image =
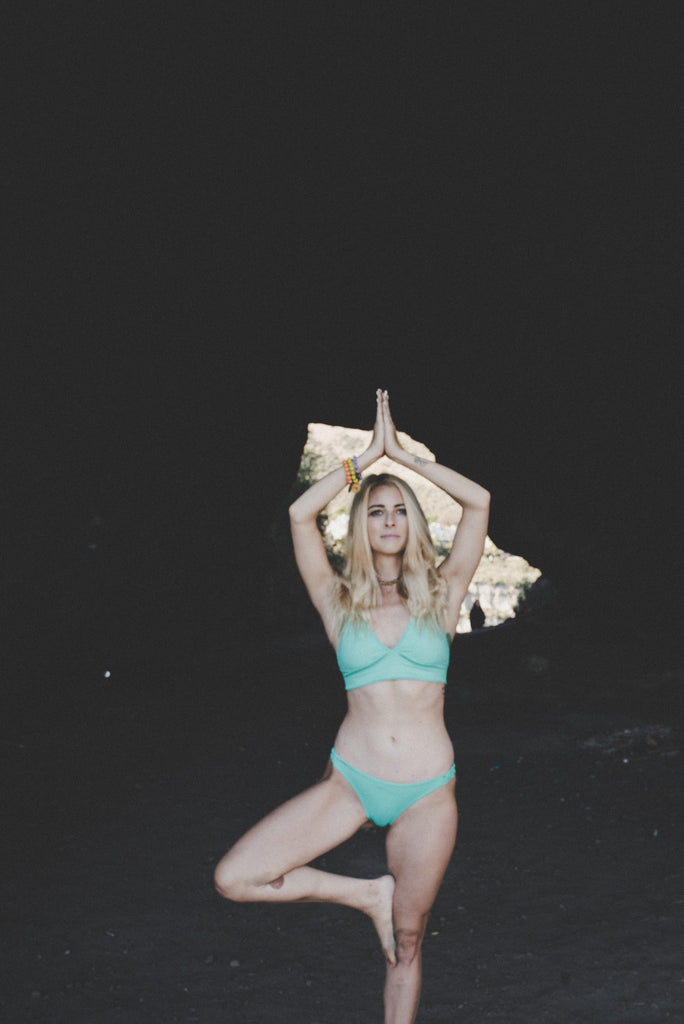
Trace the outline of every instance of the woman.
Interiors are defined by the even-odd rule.
[[[386,1024],[410,1024],[415,1020],[421,987],[421,946],[429,914],[454,847],[457,824],[453,749],[442,718],[450,640],[456,630],[461,605],[482,553],[488,524],[489,492],[451,469],[410,455],[400,444],[390,411],[388,393],[378,390],[376,419],[371,443],[365,452],[312,485],[289,509],[297,566],[336,653],[348,693],[348,711],[339,730],[324,779],[278,808],[243,836],[218,864],[214,878],[219,893],[230,900],[281,902],[327,901],[362,910],[373,920],[387,963],[384,995]],[[400,478],[385,474],[361,479],[365,471],[383,455],[425,477],[461,504],[463,512],[449,556],[436,569],[434,551],[425,519],[411,489]],[[361,879],[331,874],[306,865],[350,837],[369,820],[388,828],[386,846],[389,874],[376,879]],[[346,567],[341,577],[333,573],[315,520],[347,482],[357,491],[350,516]]]

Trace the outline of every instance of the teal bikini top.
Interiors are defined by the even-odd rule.
[[[357,625],[347,621],[343,628],[337,650],[337,661],[345,682],[346,691],[377,682],[396,679],[407,679],[445,684],[449,661],[450,645],[448,634],[436,630],[428,625],[418,625],[415,619],[410,619],[397,645],[391,648],[382,643],[368,624],[362,623]]]

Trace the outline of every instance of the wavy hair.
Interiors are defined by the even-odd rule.
[[[334,598],[335,623],[338,636],[346,619],[369,622],[371,610],[382,603],[382,591],[375,572],[367,525],[369,499],[375,489],[383,485],[396,487],[400,493],[407,512],[408,536],[403,556],[398,592],[405,602],[412,617],[423,623],[442,629],[446,607],[447,586],[437,571],[435,550],[424,513],[411,487],[401,478],[388,473],[365,476],[360,490],[354,497],[350,513],[346,544],[346,561],[338,581]]]

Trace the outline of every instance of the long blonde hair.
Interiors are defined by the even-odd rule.
[[[369,621],[371,610],[382,603],[382,591],[375,572],[367,525],[368,508],[370,495],[379,486],[394,486],[400,493],[407,512],[408,536],[402,560],[402,567],[398,590],[409,610],[411,617],[442,630],[446,608],[447,586],[437,571],[435,550],[424,513],[411,487],[402,479],[392,474],[382,473],[365,477],[360,490],[354,497],[350,513],[346,544],[346,561],[334,592],[335,631],[338,635],[345,621]]]

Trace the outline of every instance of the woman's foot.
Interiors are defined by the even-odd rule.
[[[386,875],[370,881],[370,895],[366,911],[373,921],[384,954],[388,963],[392,966],[396,965],[396,951],[393,922],[393,898],[395,883],[393,875]]]

